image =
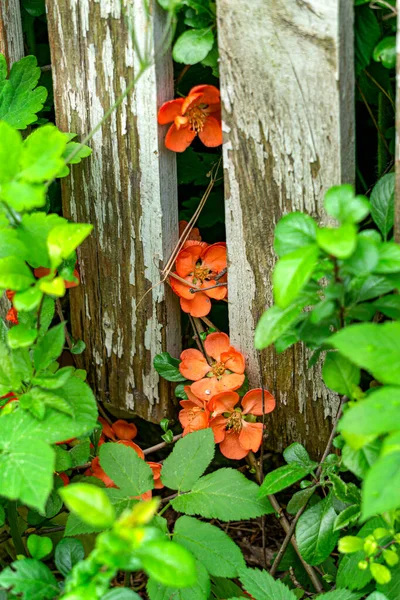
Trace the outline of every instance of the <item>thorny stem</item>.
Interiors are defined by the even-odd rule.
[[[10,501],[8,504],[7,515],[10,528],[11,535],[17,555],[22,555],[26,556],[26,551],[18,525],[18,520],[17,503],[14,501]]]
[[[295,530],[297,523],[299,519],[306,509],[308,501],[297,513],[291,523],[284,540],[270,570],[270,574],[274,577],[281,561]],[[347,398],[344,396],[341,401],[334,423],[331,433],[324,452],[316,472],[316,479],[319,480],[324,463],[331,449],[334,438],[336,434],[337,425],[342,413],[342,407]]]

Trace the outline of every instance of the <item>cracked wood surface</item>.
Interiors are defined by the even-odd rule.
[[[321,221],[325,219],[322,209],[324,192],[332,185],[354,181],[354,154],[353,3],[345,0],[217,0],[220,59],[221,93],[223,107],[225,194],[226,225],[229,261],[229,313],[231,340],[247,355],[249,379],[252,386],[260,386],[258,359],[253,343],[255,326],[262,312],[273,303],[271,276],[276,257],[273,250],[274,227],[281,216],[296,210],[305,211]],[[331,417],[337,413],[338,401],[323,385],[319,364],[313,371],[307,368],[309,353],[300,344],[280,355],[270,348],[262,352],[262,370],[266,386],[277,397],[277,409],[267,417],[268,446],[278,451],[293,441],[303,442],[314,455],[322,452],[330,433]]]
[[[24,55],[24,48],[20,6],[20,0],[0,0],[0,53],[4,54],[6,58],[9,68],[15,62],[21,59]]]
[[[85,340],[87,349],[82,356],[83,366],[89,371],[89,380],[98,399],[157,422],[170,411],[171,385],[160,379],[152,365],[156,354],[165,350],[177,357],[181,346],[179,305],[167,286],[159,285],[160,269],[168,258],[177,239],[178,223],[175,155],[164,148],[163,132],[158,131],[157,111],[162,102],[173,97],[172,61],[167,53],[146,71],[134,91],[88,143],[93,149],[92,156],[73,168],[71,176],[63,182],[63,206],[65,215],[77,221],[93,223],[94,231],[78,252],[82,285],[70,292],[72,329],[74,337]],[[141,51],[148,44],[152,52],[161,38],[165,13],[153,3],[152,29],[146,21],[142,0],[47,0],[47,6],[57,124],[64,131],[76,132],[81,138],[93,129],[137,74],[139,67],[129,29],[134,26]],[[127,12],[131,7],[134,21]]]

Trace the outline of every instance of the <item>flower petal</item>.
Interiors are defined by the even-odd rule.
[[[227,287],[223,286],[219,287],[214,287],[218,282],[214,280],[208,280],[203,283],[202,288],[205,294],[209,297],[217,300],[221,300],[226,297],[227,293]],[[207,289],[211,287],[213,289]]]
[[[224,440],[220,444],[220,450],[223,455],[228,458],[231,459],[239,460],[243,458],[248,454],[249,450],[245,449],[240,445],[239,438],[240,434],[232,430],[228,430]]]
[[[184,283],[177,279],[171,273],[169,280],[170,285],[174,293],[181,298],[185,298],[188,300],[193,300],[194,294],[190,290],[197,287],[193,284],[192,286],[183,284]],[[190,285],[193,280],[193,276],[189,275],[184,278]]]
[[[211,307],[211,302],[207,295],[203,293],[194,293],[193,296],[193,300],[189,300],[184,298],[180,298],[180,305],[183,312],[188,313],[194,317],[203,317],[209,314]]]
[[[140,458],[144,459],[144,454],[141,448],[131,440],[120,440],[116,443],[119,444],[124,445],[131,448],[138,454]]]
[[[263,412],[262,407],[262,388],[257,388],[247,392],[243,398],[241,402],[243,409],[244,414],[251,414],[257,416],[262,416]],[[264,390],[264,409],[265,415],[273,411],[276,405],[275,398],[266,390]]]
[[[190,246],[180,251],[176,259],[176,271],[179,276],[184,278],[193,273],[196,266],[196,264],[199,260],[204,248],[201,243],[190,245]]]
[[[173,122],[175,117],[182,114],[182,106],[184,102],[183,97],[178,99],[172,100],[164,103],[159,110],[158,115],[158,123],[162,125]]]
[[[214,438],[215,443],[219,443],[223,441],[225,437],[226,433],[226,429],[227,419],[221,415],[220,415],[210,420],[210,426],[213,430]]]
[[[202,256],[202,260],[203,266],[205,266],[212,271],[214,275],[218,274],[222,271],[227,268],[227,252],[225,244],[216,243],[211,245],[203,252]]]
[[[220,93],[219,89],[212,85],[202,84],[192,88],[189,93],[189,95],[202,94],[201,102],[205,104],[220,104]]]
[[[262,436],[263,428],[262,423],[250,423],[243,420],[242,423],[242,428],[239,434],[239,442],[242,448],[246,449],[247,451],[252,450],[253,452],[257,452],[261,446],[262,440]]]
[[[190,401],[195,405],[205,408],[207,404],[204,400],[202,400],[193,394],[190,388],[190,386],[185,386],[184,389],[185,392],[188,397],[189,400],[185,401],[185,400],[180,401],[182,402],[186,402]]]
[[[208,372],[210,371],[210,367],[204,357],[201,353],[197,351],[201,358],[186,358],[182,360],[179,366],[179,370],[182,375],[186,378],[192,381],[196,381],[200,380],[205,377]],[[185,354],[186,350],[181,356]]]
[[[114,431],[107,421],[102,417],[98,417],[98,421],[101,423],[102,427],[102,433],[107,437],[114,440],[116,439],[115,433]]]
[[[209,401],[214,395],[218,393],[217,384],[217,377],[206,377],[206,378],[196,381],[190,386],[192,393],[200,399],[205,401]]]
[[[221,361],[224,363],[226,368],[231,371],[235,373],[243,374],[245,370],[245,360],[243,354],[238,351],[233,347],[231,346],[227,352],[222,353],[221,357]]]
[[[207,428],[209,424],[209,417],[207,412],[195,406],[194,408],[184,409],[179,412],[179,420],[184,430],[183,434],[184,436],[191,432]]]
[[[205,146],[210,147],[215,147],[219,146],[223,143],[222,128],[221,123],[214,117],[208,116],[205,121],[203,128],[198,133],[200,139]]]
[[[134,439],[137,434],[137,428],[135,424],[129,423],[125,420],[120,419],[113,423],[112,428],[116,435],[119,439],[130,440]]]
[[[183,98],[182,111],[182,115],[184,115],[189,108],[192,108],[202,102],[202,93],[192,93],[190,92],[188,96],[184,99]]]
[[[221,354],[228,351],[230,347],[230,343],[229,336],[224,333],[218,332],[216,333],[212,333],[208,335],[204,343],[204,347],[207,354],[219,362],[221,359]]]
[[[223,392],[213,396],[209,402],[208,407],[213,417],[215,417],[226,412],[232,412],[238,403],[240,399],[239,395],[235,392]]]
[[[217,389],[218,393],[229,391],[233,391],[239,389],[243,383],[245,378],[245,374],[237,374],[233,373],[235,374],[223,375],[222,377],[217,383]]]
[[[177,152],[183,152],[189,147],[196,135],[196,132],[192,131],[189,127],[182,127],[179,129],[177,129],[174,123],[169,129],[166,136],[165,141],[165,146],[170,150]]]

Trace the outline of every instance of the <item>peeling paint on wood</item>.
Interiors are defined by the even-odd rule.
[[[320,220],[324,220],[322,209],[324,192],[332,185],[354,181],[353,26],[353,2],[342,0],[217,0],[224,138],[223,150],[226,198],[226,222],[229,262],[229,313],[231,340],[247,355],[250,384],[258,387],[260,380],[257,354],[254,348],[254,330],[261,313],[273,303],[271,276],[276,257],[273,250],[274,227],[281,216],[295,210],[305,211]],[[278,451],[293,441],[303,442],[314,455],[323,448],[330,431],[330,417],[336,413],[339,401],[324,387],[319,366],[311,372],[307,367],[309,353],[298,345],[279,356],[271,348],[262,353],[262,369],[266,385],[277,397],[277,409],[268,419],[268,445]]]
[[[24,47],[20,8],[20,0],[1,0],[0,5],[0,53],[4,54],[6,58],[9,68],[15,62],[21,59],[24,55]]]
[[[168,414],[172,397],[170,385],[159,377],[152,366],[156,353],[168,351],[177,357],[180,348],[179,307],[169,290],[159,284],[160,270],[168,258],[177,239],[177,200],[175,155],[164,148],[163,135],[157,124],[157,111],[162,102],[173,97],[173,76],[170,55],[165,55],[146,71],[133,92],[91,140],[92,156],[72,169],[72,175],[63,185],[63,204],[65,214],[79,221],[92,223],[95,231],[78,252],[82,284],[71,292],[71,318],[74,337],[84,339],[88,347],[83,356],[84,366],[91,375],[90,381],[98,398],[113,405],[133,412],[144,418],[156,421]],[[139,69],[128,25],[130,10],[139,46],[143,49],[147,35],[153,49],[160,37],[160,30],[164,24],[164,12],[153,3],[152,29],[146,21],[142,0],[48,0],[47,5],[57,122],[61,130],[77,132],[82,137],[97,125],[107,110],[125,90]]]

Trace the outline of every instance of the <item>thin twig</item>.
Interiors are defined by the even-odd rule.
[[[217,325],[213,324],[211,320],[206,317],[201,317],[201,319],[207,326],[208,327],[216,330],[216,332],[217,332],[221,331],[215,326]]]
[[[290,525],[285,538],[270,570],[270,574],[274,577],[285,552],[293,536],[298,521],[306,509],[308,502],[298,511]],[[324,452],[316,472],[316,480],[320,478],[324,463],[331,449],[334,438],[336,434],[337,425],[342,413],[342,407],[347,398],[343,397],[340,404],[334,423],[331,433]]]
[[[65,336],[69,350],[71,350],[73,346],[73,344],[67,328],[67,323],[64,317],[61,302],[59,298],[57,298],[56,301],[56,308],[58,316],[60,320],[60,321],[64,323],[65,335]]]
[[[191,287],[191,288],[189,291],[194,294],[194,293],[203,292],[216,288],[223,287],[228,287],[228,283],[227,282],[225,283],[219,283],[209,287],[205,288],[195,288]]]
[[[389,155],[392,156],[392,152],[391,152],[387,142],[382,131],[381,131],[374,115],[358,82],[356,81],[357,88],[364,103],[370,116],[385,147]]]
[[[168,442],[162,442],[158,444],[147,449],[143,450],[144,455],[150,454],[155,452],[171,444]],[[176,442],[178,440],[182,437],[182,434],[178,434],[172,438],[172,443]]]
[[[264,479],[264,473],[263,469],[264,463],[264,443],[265,421],[265,404],[264,399],[265,395],[264,380],[262,370],[261,356],[261,352],[258,352],[258,358],[260,378],[260,382],[262,393],[262,440],[260,452],[259,473],[260,481],[260,485]],[[262,517],[262,549],[264,561],[264,567],[267,568],[266,544],[265,533],[265,514]]]
[[[210,366],[214,363],[213,362],[212,358],[207,354],[205,347],[201,338],[200,333],[204,333],[205,329],[202,322],[201,322],[200,318],[194,317],[190,317],[190,320],[195,333],[198,337],[199,342],[201,346],[202,350],[201,350]]]

